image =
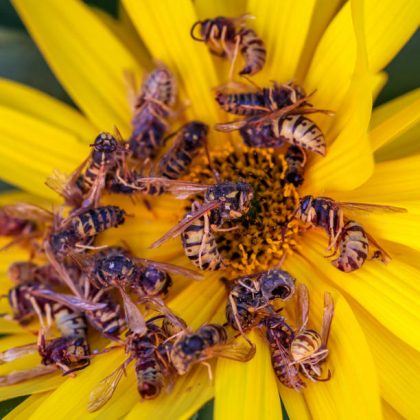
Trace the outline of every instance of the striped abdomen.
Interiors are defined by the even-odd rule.
[[[319,333],[314,330],[304,330],[304,331],[296,335],[291,344],[290,349],[292,357],[295,362],[301,362],[306,363],[310,362],[310,357],[317,353],[321,347],[322,343],[321,337]]]
[[[174,75],[165,67],[159,67],[151,72],[142,84],[141,93],[137,106],[140,106],[150,98],[167,106],[171,106],[174,104],[176,95],[176,83]]]
[[[216,95],[216,101],[220,106],[223,110],[229,113],[237,115],[259,115],[265,111],[255,107],[266,107],[265,101],[265,97],[263,93],[259,92],[236,93],[226,94],[219,92]]]
[[[76,217],[72,221],[72,227],[78,239],[81,239],[94,236],[112,227],[116,227],[125,222],[124,221],[125,211],[116,206],[104,206],[88,210]]]
[[[84,316],[80,312],[76,312],[61,304],[55,303],[52,307],[52,311],[57,328],[60,332],[63,337],[86,337],[87,331],[87,325]]]
[[[137,383],[138,391],[142,398],[147,399],[154,399],[159,395],[165,384],[165,378],[161,363],[155,353],[155,352],[139,357],[136,361],[135,369],[137,378]]]
[[[187,174],[193,159],[197,156],[204,146],[208,130],[208,126],[198,121],[192,121],[182,127],[176,136],[172,146],[162,157],[159,162],[159,175],[171,179],[177,179],[186,174]]]
[[[351,272],[361,267],[368,257],[369,241],[363,228],[359,223],[352,221],[348,221],[344,226],[339,239],[339,245],[338,249],[339,255],[337,259],[331,261],[332,265],[333,265],[340,270],[346,272]]]
[[[166,128],[166,124],[160,119],[156,118],[144,124],[141,116],[135,116],[133,119],[133,130],[132,135],[129,141],[129,148],[134,158],[143,160],[147,158],[153,158],[157,155],[164,143],[164,136]],[[150,112],[147,107],[142,114]]]
[[[287,182],[292,184],[296,187],[300,186],[304,180],[304,164],[306,159],[304,151],[298,146],[291,145],[288,148],[285,155],[285,159],[287,163],[287,169],[285,178]]]
[[[202,270],[207,270],[212,271],[220,269],[223,265],[223,261],[218,249],[214,235],[210,231],[205,235],[204,217],[195,220],[191,225],[189,225],[181,235],[183,247],[186,255],[193,263],[195,265]]]
[[[262,69],[265,63],[266,59],[266,50],[263,42],[252,29],[243,28],[239,31],[238,35],[240,36],[240,51],[245,61],[245,67],[240,71],[239,75],[253,75],[258,72]]]
[[[317,125],[309,119],[300,115],[289,115],[287,117],[273,121],[273,131],[274,137],[282,140],[288,143],[296,145],[325,157],[326,149],[326,144],[323,134]]]

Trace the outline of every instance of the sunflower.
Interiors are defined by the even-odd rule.
[[[407,208],[408,214],[371,213],[357,217],[393,257],[388,265],[369,260],[361,269],[349,274],[338,271],[325,258],[325,236],[316,229],[292,232],[283,249],[274,241],[258,242],[258,231],[251,242],[231,235],[224,242],[232,269],[247,272],[263,269],[284,256],[284,267],[309,288],[311,303],[311,324],[321,326],[323,292],[329,291],[334,297],[335,310],[330,339],[328,365],[333,375],[329,382],[309,385],[302,394],[284,387],[276,381],[268,348],[257,331],[248,335],[257,346],[256,356],[246,364],[218,358],[211,383],[206,369],[199,367],[178,380],[170,392],[153,401],[139,402],[132,366],[110,401],[94,415],[103,418],[189,418],[213,397],[215,418],[282,418],[281,400],[290,418],[418,418],[419,368],[418,300],[420,208],[418,202],[420,187],[419,123],[420,91],[411,92],[376,109],[372,114],[372,102],[387,80],[382,70],[417,29],[420,11],[417,1],[299,1],[237,0],[227,1],[181,0],[175,1],[123,0],[119,21],[76,0],[58,1],[13,0],[14,6],[57,77],[80,110],[75,109],[32,89],[7,80],[0,80],[1,179],[24,190],[0,195],[0,205],[23,201],[50,207],[59,197],[43,183],[55,167],[69,174],[85,158],[88,145],[99,131],[112,131],[116,125],[125,138],[130,134],[131,113],[126,96],[123,72],[130,70],[138,80],[153,66],[153,58],[164,62],[178,77],[181,99],[192,103],[185,111],[189,119],[199,119],[212,126],[224,118],[215,104],[212,88],[225,81],[229,66],[210,55],[206,47],[192,41],[188,32],[195,21],[220,15],[237,16],[246,12],[256,17],[253,26],[266,45],[268,54],[265,69],[253,79],[258,83],[297,81],[309,92],[316,91],[312,99],[316,107],[335,111],[335,117],[314,116],[329,142],[327,157],[310,158],[302,188],[270,197],[279,201],[276,215],[285,218],[292,212],[286,197],[306,194],[327,196],[342,201],[388,204]],[[120,365],[124,356],[121,350],[94,358],[90,367],[71,379],[51,375],[0,389],[1,400],[32,394],[10,414],[10,418],[84,418],[89,394],[98,382]],[[108,200],[135,215],[119,229],[102,236],[102,243],[116,244],[123,238],[137,255],[190,267],[178,240],[151,251],[148,246],[167,231],[183,215],[185,204],[165,196],[152,201],[153,213],[126,200],[111,196]],[[169,296],[169,306],[195,329],[206,322],[224,322],[225,289],[213,272],[200,282],[177,281]],[[211,131],[211,148],[222,175],[248,166],[252,176],[260,177],[254,162],[240,162],[225,135]],[[34,341],[34,336],[15,324],[0,318],[0,331],[9,335],[0,339],[0,351]],[[25,251],[17,247],[1,254],[1,294],[12,286],[5,273],[12,261],[28,259]],[[35,354],[0,367],[0,374],[37,365]],[[242,258],[228,252],[233,246],[243,251]],[[9,311],[3,300],[1,312]],[[271,159],[264,151],[259,158]],[[241,142],[233,136],[233,144]]]

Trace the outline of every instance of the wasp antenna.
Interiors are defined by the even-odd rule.
[[[212,162],[208,145],[208,143],[207,138],[204,143],[204,146],[206,154],[208,160],[208,164],[213,175],[215,179],[216,183],[218,183],[221,181],[220,174],[215,170],[213,165]]]

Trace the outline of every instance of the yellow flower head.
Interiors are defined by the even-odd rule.
[[[222,272],[210,272],[199,282],[177,277],[167,299],[168,307],[195,329],[206,323],[225,323],[226,287],[220,279],[254,273],[280,265],[308,288],[310,299],[310,328],[321,330],[324,302],[334,302],[334,315],[328,345],[329,382],[309,383],[302,393],[279,384],[272,367],[270,350],[257,328],[247,335],[256,346],[256,356],[246,363],[220,358],[212,362],[213,380],[209,381],[207,369],[197,365],[154,400],[141,401],[136,390],[134,367],[131,363],[109,402],[93,414],[87,412],[88,397],[97,384],[127,358],[121,349],[92,358],[91,365],[72,379],[53,374],[0,388],[0,400],[33,394],[10,414],[10,418],[79,418],[96,415],[102,418],[189,418],[214,397],[214,418],[282,418],[281,401],[291,418],[418,418],[419,367],[418,301],[420,208],[418,201],[420,190],[419,122],[420,93],[418,89],[372,111],[372,102],[387,81],[383,70],[414,32],[419,24],[420,8],[417,0],[284,1],[252,0],[207,1],[201,0],[123,0],[118,21],[78,0],[57,1],[13,0],[14,6],[56,76],[80,110],[68,106],[40,92],[7,80],[0,80],[0,178],[26,191],[0,195],[0,205],[27,202],[51,208],[51,202],[58,203],[58,195],[44,184],[55,168],[70,174],[86,157],[89,145],[99,132],[119,130],[124,138],[130,138],[132,112],[127,95],[127,72],[139,83],[158,63],[163,63],[175,74],[179,87],[179,108],[185,107],[186,121],[200,120],[211,127],[228,119],[214,99],[214,89],[227,81],[231,64],[209,53],[209,49],[191,38],[190,30],[194,23],[212,17],[249,15],[255,17],[246,22],[264,42],[267,52],[265,67],[252,78],[253,84],[266,87],[273,81],[284,84],[293,81],[311,95],[308,100],[317,109],[334,111],[334,116],[318,113],[307,115],[325,135],[327,155],[310,154],[305,165],[304,184],[287,182],[289,163],[285,154],[272,149],[246,148],[237,132],[227,134],[210,129],[209,146],[213,169],[201,155],[185,180],[211,184],[214,169],[222,179],[247,181],[254,189],[249,214],[229,231],[215,233],[224,268]],[[363,267],[349,274],[336,269],[326,257],[326,235],[321,229],[306,229],[295,210],[301,197],[330,197],[337,202],[355,202],[404,208],[408,213],[376,212],[357,213],[357,220],[393,258],[387,265],[377,260],[367,260]],[[148,247],[175,225],[192,203],[165,196],[148,198],[151,210],[126,198],[107,196],[104,203],[121,206],[130,216],[120,228],[102,234],[100,244],[121,245],[123,240],[137,256],[192,268],[178,239],[153,249]],[[34,342],[34,324],[24,327],[0,317],[0,333],[11,334],[0,339],[0,351]],[[29,259],[25,250],[15,246],[0,254],[1,293],[5,294],[13,285],[6,272],[12,262]],[[34,353],[0,366],[0,375],[37,366],[40,357]],[[98,338],[92,348],[104,347],[104,342]],[[0,312],[11,311],[3,299]]]

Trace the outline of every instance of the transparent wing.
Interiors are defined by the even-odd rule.
[[[406,213],[407,209],[400,207],[385,205],[373,204],[367,203],[345,202],[338,202],[337,200],[336,204],[343,208],[350,210],[359,211],[371,212],[394,213]]]
[[[171,194],[178,198],[183,199],[195,194],[201,193],[206,191],[211,185],[209,184],[202,184],[184,181],[173,180],[161,177],[145,177],[136,179],[135,183],[134,185],[130,184],[131,187],[140,191],[147,191],[147,187],[154,187],[157,189],[163,189],[165,193]]]
[[[326,348],[328,340],[331,325],[334,312],[334,302],[332,296],[328,293],[324,293],[324,310],[322,327],[321,334],[322,347]]]
[[[118,287],[122,297],[124,306],[126,321],[128,328],[136,334],[143,335],[146,333],[147,329],[146,323],[144,318],[140,311],[122,287]]]
[[[26,203],[17,203],[12,205],[6,205],[1,208],[8,216],[23,219],[27,219],[42,222],[49,222],[53,220],[53,213],[41,207],[32,204]]]
[[[48,289],[33,290],[30,294],[41,297],[60,303],[73,309],[77,311],[93,311],[105,308],[108,305],[101,303],[92,303],[84,299],[74,296],[65,294],[61,294]]]
[[[34,378],[52,373],[57,371],[58,367],[55,365],[49,365],[47,366],[41,365],[28,370],[16,371],[12,372],[8,375],[0,376],[0,386],[8,386]]]
[[[25,356],[31,354],[35,353],[38,349],[38,347],[36,343],[30,343],[32,344],[28,344],[20,346],[0,352],[0,365],[20,358]]]
[[[219,357],[245,362],[250,360],[254,357],[256,350],[255,344],[251,344],[240,343],[235,341],[230,343],[216,345],[211,347],[207,349],[203,352],[203,356],[200,361],[206,360],[210,358]]]
[[[91,392],[89,396],[88,404],[87,408],[89,412],[93,412],[99,409],[104,405],[110,400],[124,373],[125,368],[127,363],[125,362],[108,376],[99,382],[99,383]]]
[[[222,203],[218,201],[212,201],[202,205],[195,211],[191,212],[184,216],[180,223],[175,226],[171,229],[163,236],[152,244],[149,248],[154,248],[158,247],[168,240],[173,238],[180,234],[189,226],[196,220],[203,216],[205,214],[221,206]]]
[[[143,265],[152,265],[164,271],[179,275],[196,280],[202,280],[203,276],[195,271],[182,267],[173,264],[161,262],[140,258],[136,258],[136,261]]]
[[[236,120],[231,122],[215,124],[214,128],[218,131],[223,132],[231,132],[236,130],[240,130],[242,128],[246,126],[250,123],[250,119],[244,119],[240,120]]]
[[[309,314],[309,295],[307,287],[302,283],[300,283],[297,288],[298,303],[297,310],[297,322],[300,323],[300,331],[303,331],[306,327],[308,322]]]

